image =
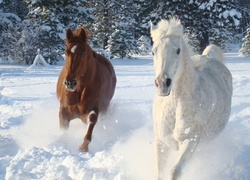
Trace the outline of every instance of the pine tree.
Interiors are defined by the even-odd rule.
[[[146,36],[141,36],[138,40],[137,42],[139,51],[139,54],[144,55],[148,54],[148,53],[150,50],[150,39]]]
[[[24,38],[25,36],[25,40],[21,40],[24,44],[23,48],[24,52],[27,48],[29,51],[29,58],[31,58],[27,60],[30,64],[33,59],[37,51],[37,49],[41,49],[42,53],[44,57],[47,61],[52,60],[52,61],[56,60],[60,58],[60,53],[62,53],[63,49],[62,50],[63,39],[61,39],[59,35],[60,31],[58,31],[58,22],[59,22],[52,11],[48,8],[49,4],[43,4],[44,6],[36,4],[38,7],[34,8],[33,10],[29,12],[28,17],[29,18],[22,22],[24,22],[24,30],[22,31],[23,35]]]
[[[243,43],[241,49],[239,51],[240,54],[248,57],[250,56],[250,28],[248,28],[247,31],[246,36],[242,39]]]
[[[137,25],[139,37],[143,35],[150,37],[149,24],[150,20],[151,20],[156,23],[160,18],[155,14],[153,16],[153,12],[155,8],[156,10],[157,5],[159,2],[155,0],[136,0],[134,2],[138,5],[136,6],[137,16]],[[149,15],[151,14],[151,18]]]
[[[117,22],[115,25],[115,30],[110,36],[110,38],[108,42],[108,52],[110,53],[110,57],[112,58],[115,57],[122,58],[127,57],[131,58],[132,54],[134,53],[135,47],[134,48],[135,41],[130,33],[131,32],[126,31],[127,29],[126,30],[127,23],[125,22]]]
[[[227,39],[228,41],[228,36],[224,36],[230,32],[234,31],[239,25],[241,14],[236,10],[236,6],[231,1],[223,0],[202,0],[204,1],[196,0],[183,1],[181,0],[158,0],[157,8],[154,9],[151,13],[151,20],[157,21],[162,18],[168,19],[173,16],[176,16],[180,18],[185,28],[194,34],[195,40],[190,39],[190,41],[199,41],[198,47],[194,47],[201,53],[210,42],[211,39],[215,43],[223,47]],[[222,37],[220,32],[223,32]],[[225,41],[222,40],[224,37]]]
[[[19,63],[17,58],[18,56],[17,55],[18,51],[16,47],[17,42],[20,37],[21,24],[21,20],[17,14],[15,14],[16,10],[17,4],[16,5],[13,3],[18,1],[5,0],[0,3],[0,35],[1,33],[0,40],[0,56],[4,61],[9,62],[15,63]],[[20,6],[22,6],[22,3],[20,3]]]
[[[128,57],[130,58],[133,54],[138,53],[137,40],[135,39],[136,35],[136,23],[134,14],[134,10],[135,6],[133,6],[133,1],[131,0],[122,0],[118,2],[116,0],[112,5],[112,9],[115,15],[114,18],[115,22],[111,27],[113,33],[110,35],[107,48],[112,58],[113,57],[119,57],[121,58]]]
[[[53,1],[47,0],[36,1],[28,0],[24,0],[28,5],[29,9],[29,13],[27,17],[24,22],[25,29],[24,29],[23,33],[29,36],[28,38],[32,39],[32,41],[22,40],[26,47],[22,47],[25,49],[29,49],[34,55],[39,47],[40,50],[41,48],[41,52],[47,61],[54,62],[61,58],[61,56],[63,53],[65,45],[64,41],[65,39],[65,32],[68,27],[74,29],[81,23],[87,23],[91,16],[89,13],[89,9],[85,8],[86,2],[85,0],[74,1],[72,0],[57,0]],[[26,33],[32,29],[31,34]],[[35,59],[33,57],[31,60]]]
[[[108,44],[108,40],[110,35],[112,32],[112,27],[111,27],[114,22],[114,13],[111,8],[112,4],[112,1],[108,0],[91,0],[93,1],[89,1],[90,6],[95,7],[94,12],[93,10],[94,20],[92,24],[88,26],[88,29],[90,29],[91,33],[90,32],[91,40],[93,43],[93,48],[94,48],[100,53],[104,55],[107,53],[103,52],[106,50]]]
[[[228,42],[232,37],[235,32],[239,24],[243,32],[250,22],[248,17],[250,11],[245,5],[250,4],[245,0],[240,0],[241,4],[235,4],[231,1],[223,0],[190,0],[186,1],[180,0],[88,0],[82,0],[77,1],[71,0],[56,0],[52,1],[46,0],[6,0],[0,2],[0,56],[3,59],[13,59],[19,62],[24,61],[28,62],[33,60],[37,49],[40,48],[43,54],[46,59],[57,60],[63,53],[65,46],[65,32],[67,28],[75,29],[80,23],[90,31],[92,44],[94,48],[103,52],[108,49],[113,57],[130,57],[136,53],[140,53],[139,48],[143,43],[140,37],[150,37],[149,24],[150,19],[155,24],[162,18],[167,19],[175,15],[180,18],[185,28],[185,32],[188,37],[190,43],[196,52],[201,52],[208,43],[213,43],[225,48]],[[242,12],[243,19],[238,12]]]

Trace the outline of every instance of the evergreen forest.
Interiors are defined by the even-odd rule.
[[[173,16],[178,17],[181,21],[185,28],[185,35],[194,52],[201,53],[208,44],[212,43],[217,45],[224,49],[229,48],[230,42],[240,42],[245,35],[249,35],[250,13],[250,0],[244,0],[233,1],[229,0],[0,0],[0,58],[4,63],[27,64],[31,64],[39,48],[46,61],[52,64],[63,58],[65,43],[65,33],[68,28],[75,29],[81,27],[86,28],[89,32],[89,43],[93,49],[109,58],[130,58],[135,54],[145,54],[149,52],[151,44],[150,34],[150,21],[155,24],[161,19],[168,19]],[[247,44],[248,43],[244,43],[244,48]],[[243,49],[242,52],[248,52]]]

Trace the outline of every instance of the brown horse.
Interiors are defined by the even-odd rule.
[[[66,62],[60,73],[57,84],[57,96],[60,102],[59,114],[60,124],[60,128],[67,129],[69,128],[69,122],[76,118],[80,118],[84,123],[88,125],[86,134],[84,137],[83,144],[79,148],[80,151],[88,152],[88,146],[91,141],[93,130],[98,118],[99,112],[103,112],[107,110],[109,104],[114,94],[116,83],[116,77],[113,66],[108,60],[91,49],[87,42],[88,40],[88,33],[84,28],[80,28],[72,32],[69,28],[66,33],[66,48],[65,52],[66,56]]]

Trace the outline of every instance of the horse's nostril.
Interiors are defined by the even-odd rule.
[[[68,85],[68,81],[66,79],[64,82],[64,85]]]
[[[166,82],[167,87],[169,87],[171,85],[171,81],[172,81],[169,77],[168,79],[167,77]]]
[[[65,80],[64,84],[69,87],[70,85],[71,87],[71,82],[69,80]]]
[[[75,86],[77,85],[77,81],[75,79],[72,81],[72,85]]]

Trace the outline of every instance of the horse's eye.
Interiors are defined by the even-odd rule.
[[[152,52],[153,57],[154,56],[154,52]]]
[[[178,48],[176,52],[179,56],[180,53],[180,48]]]

